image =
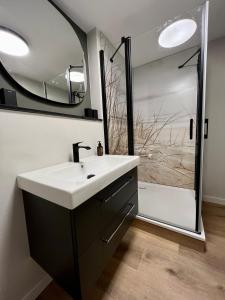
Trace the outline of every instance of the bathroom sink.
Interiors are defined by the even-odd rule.
[[[82,159],[82,163],[67,162],[49,167],[21,174],[17,178],[18,187],[21,189],[69,209],[74,209],[88,199],[100,191],[119,177],[136,167],[139,163],[139,156],[110,155],[105,155],[100,157],[94,156]]]

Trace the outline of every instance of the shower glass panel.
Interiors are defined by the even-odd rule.
[[[109,150],[109,154],[126,155],[128,154],[128,141],[127,118],[126,79],[125,72],[125,60],[123,55],[119,52],[115,55],[113,62],[110,61],[110,59],[116,50],[104,35],[102,32],[100,35],[100,46],[103,51],[104,49],[105,73],[105,78],[106,98],[107,118],[108,136]]]
[[[145,217],[171,225],[192,231],[196,231],[196,215],[195,182],[196,132],[196,121],[198,97],[198,68],[200,61],[200,52],[202,41],[203,6],[168,20],[165,24],[163,24],[132,39],[133,91],[133,95],[135,154],[140,156],[141,163],[138,169],[139,181],[139,214]],[[181,19],[190,19],[196,22],[197,28],[193,36],[186,42],[179,46],[172,48],[164,48],[160,46],[158,41],[160,33],[169,25]],[[192,58],[186,65],[181,67],[191,56]]]

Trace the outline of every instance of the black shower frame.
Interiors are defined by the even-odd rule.
[[[121,37],[121,43],[110,60],[112,62],[115,55],[118,51],[121,46],[124,45],[125,63],[126,88],[126,93],[127,115],[127,121],[128,143],[128,155],[134,155],[134,139],[133,116],[133,98],[132,79],[132,75],[131,52],[131,37]],[[105,153],[109,155],[109,140],[108,133],[107,110],[107,97],[106,92],[105,65],[104,50],[100,50],[100,61],[101,83],[102,96],[103,114],[104,129],[105,149]]]
[[[196,140],[195,163],[195,188],[196,210],[196,218],[195,231],[200,234],[201,232],[201,226],[202,204],[202,181],[203,173],[202,175],[203,167],[203,156],[204,138],[208,138],[208,119],[205,119],[205,103],[204,86],[206,78],[205,77],[206,71],[206,67],[205,63],[207,56],[208,29],[208,25],[206,25],[206,21],[208,24],[208,13],[209,1],[206,1],[203,8],[202,15],[201,41],[200,52],[198,56],[197,72],[198,74],[198,86],[197,103],[196,126]],[[205,136],[204,132],[205,125],[206,123],[207,133]]]

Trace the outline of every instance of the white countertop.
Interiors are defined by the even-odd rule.
[[[81,163],[67,162],[49,167],[21,174],[18,175],[17,179],[18,187],[21,189],[61,206],[70,209],[74,209],[124,174],[131,170],[139,164],[139,156],[109,155],[105,155],[103,156],[92,156],[82,159],[81,160],[83,167],[81,167]],[[86,176],[91,174],[96,175],[88,180]]]

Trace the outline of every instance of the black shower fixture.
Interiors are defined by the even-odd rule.
[[[178,69],[181,69],[186,66],[187,63],[194,57],[198,54],[200,54],[201,50],[200,47],[190,58],[185,61],[182,65],[178,66]]]
[[[123,44],[125,43],[126,39],[127,39],[129,38],[122,37],[121,40],[121,42],[117,49],[116,49],[114,53],[110,59],[110,62],[113,63],[114,59],[115,56]]]

